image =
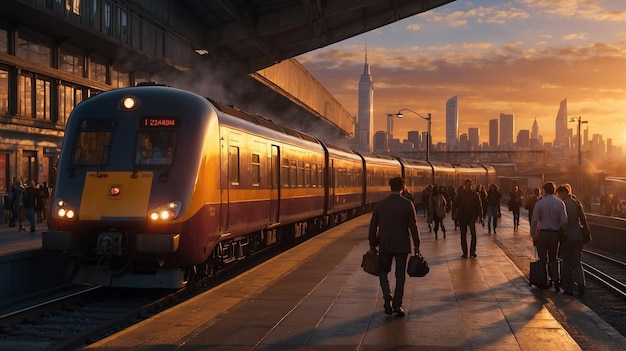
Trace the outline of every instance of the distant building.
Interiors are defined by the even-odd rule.
[[[479,149],[480,141],[480,129],[478,128],[468,128],[468,134],[470,146],[471,150],[477,150]]]
[[[389,142],[387,133],[384,131],[378,131],[374,134],[373,139],[373,152],[381,153],[385,153],[388,151],[389,147],[388,141]]]
[[[357,125],[356,126],[355,135],[357,138],[357,148],[362,151],[372,152],[372,135],[374,126],[373,115],[373,81],[367,59],[367,53],[366,51],[365,58],[364,70],[359,82],[358,105]]]
[[[500,113],[500,146],[505,148],[509,148],[513,147],[514,143],[513,137],[514,129],[514,115],[510,114]]]
[[[499,135],[498,120],[496,119],[493,119],[489,120],[489,147],[493,150],[497,149],[497,148],[499,144]]]
[[[413,148],[416,149],[420,149],[420,136],[419,131],[409,131],[407,135],[407,141],[413,144]]]
[[[456,95],[446,102],[446,144],[448,150],[454,150],[457,148],[458,138],[458,99]]]
[[[528,150],[530,147],[530,131],[528,130],[520,130],[517,135],[517,140],[516,144],[517,148],[524,150]]]
[[[565,99],[560,102],[560,106],[556,117],[555,132],[555,137],[553,145],[556,146],[562,146],[568,144],[568,128],[567,123],[568,119],[567,106],[567,99]]]

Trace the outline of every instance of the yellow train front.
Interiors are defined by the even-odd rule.
[[[220,175],[219,126],[216,111],[206,99],[184,91],[160,86],[144,86],[106,92],[93,97],[77,106],[70,117],[58,166],[58,176],[54,191],[48,232],[43,232],[42,241],[44,249],[64,252],[77,258],[77,281],[109,286],[176,287],[184,284],[192,271],[180,267],[190,267],[206,261],[218,241],[220,196]]]

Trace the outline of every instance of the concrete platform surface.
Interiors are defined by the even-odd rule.
[[[450,220],[446,220],[447,238],[435,240],[420,215],[422,236],[421,251],[430,265],[430,273],[422,278],[407,277],[404,298],[405,317],[389,316],[384,313],[382,296],[377,277],[365,273],[360,266],[362,255],[368,250],[367,235],[370,214],[364,215],[313,238],[304,243],[205,293],[85,348],[89,350],[300,350],[533,350],[626,350],[626,340],[577,299],[549,290],[540,291],[529,287],[527,278],[515,263],[525,265],[534,257],[526,223],[517,231],[513,231],[510,215],[504,214],[496,236],[478,225],[478,258],[461,258],[459,234]],[[504,252],[515,253],[512,260]],[[390,278],[393,288],[394,280],[392,272]]]

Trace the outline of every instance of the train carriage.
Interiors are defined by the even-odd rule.
[[[400,162],[395,158],[389,156],[370,153],[358,152],[363,157],[364,161],[365,186],[364,190],[365,196],[365,204],[366,208],[373,208],[374,204],[388,196],[390,191],[389,180],[394,177],[398,177],[402,176],[402,170]]]
[[[363,163],[362,157],[353,151],[345,148],[327,143],[322,143],[325,145],[327,152],[328,177],[327,188],[328,193],[325,211],[331,223],[335,223],[343,221],[357,214],[362,213],[365,199],[363,189],[364,184]]]
[[[460,179],[495,179],[495,170],[487,166],[457,166],[456,170],[449,164],[396,158],[389,156],[358,152],[323,142],[308,134],[278,125],[269,120],[185,91],[151,83],[102,93],[82,102],[72,112],[67,124],[64,143],[60,156],[48,222],[49,230],[42,234],[42,249],[62,252],[75,259],[77,270],[74,281],[108,286],[177,288],[196,275],[211,275],[219,266],[248,257],[260,249],[335,225],[373,208],[374,204],[389,195],[389,179],[402,175],[419,206],[423,189],[427,184],[458,185]]]
[[[406,187],[413,195],[416,208],[421,208],[423,205],[423,196],[424,190],[429,184],[433,184],[433,167],[426,161],[420,160],[402,159],[398,158],[402,166],[402,176],[405,180]]]

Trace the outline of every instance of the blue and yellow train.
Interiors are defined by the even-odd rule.
[[[493,167],[475,166],[457,166],[362,153],[327,143],[308,134],[281,126],[265,118],[250,114],[190,92],[154,84],[144,85],[114,90],[99,94],[79,104],[70,115],[60,156],[49,221],[49,230],[42,235],[43,249],[63,252],[75,258],[77,269],[74,280],[108,286],[178,288],[197,275],[210,275],[220,266],[242,259],[270,245],[320,231],[366,212],[389,192],[388,179],[403,175],[419,206],[424,186],[433,183],[458,186],[465,177],[483,184],[496,182]]]

